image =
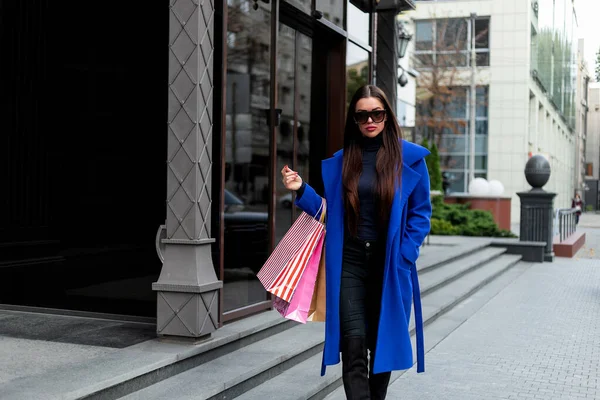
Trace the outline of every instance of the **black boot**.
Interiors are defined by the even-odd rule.
[[[342,339],[342,356],[343,382],[347,400],[371,400],[370,394],[368,374],[367,347],[366,338],[362,337],[350,337]]]
[[[372,373],[373,369],[374,358],[374,354],[375,353],[371,352],[370,362],[369,381],[371,400],[385,400],[389,383],[391,376],[391,372],[386,372],[375,374]]]

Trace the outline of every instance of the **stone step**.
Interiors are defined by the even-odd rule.
[[[461,244],[445,246],[448,248],[443,251],[438,251],[426,252],[427,246],[424,247],[417,262],[417,267],[419,274],[422,274],[441,267],[447,264],[463,258],[488,247],[493,241],[489,238],[480,238],[476,237],[466,243],[462,242]]]
[[[47,400],[104,399],[116,399],[235,351],[273,336],[298,325],[297,323],[284,319],[275,311],[269,311],[228,324],[213,333],[211,340],[195,343],[174,338],[158,338],[125,348],[115,352],[76,363],[47,372],[16,379],[0,384],[0,399],[5,400],[42,399]]]
[[[457,304],[471,296],[481,288],[501,274],[515,265],[521,260],[521,255],[508,255],[504,254],[490,261],[478,268],[466,274],[459,279],[441,287],[422,298],[422,306],[424,325],[429,324],[437,318],[452,309]],[[410,329],[412,334],[414,331],[414,316],[411,316]]]
[[[320,400],[332,392],[332,399],[339,400],[344,399],[341,377],[341,364],[328,368],[325,377],[320,377],[322,354],[317,354],[270,380],[252,389],[235,399],[240,400],[258,400],[276,398],[280,400]],[[479,289],[519,262],[520,256],[512,255],[501,255],[492,260],[486,260],[484,265],[464,275],[461,279],[452,281],[435,291],[422,297],[425,329],[425,345],[429,350],[435,344],[428,342],[430,330],[426,328],[444,314],[450,312],[458,303],[471,296]],[[478,304],[477,310],[488,301],[482,299]],[[438,336],[434,340],[436,344],[444,338]],[[462,322],[458,322],[447,334],[458,327]],[[414,335],[414,324],[411,322],[411,336]],[[402,371],[398,371],[394,374],[398,376]],[[504,282],[502,288],[508,283]],[[413,336],[413,349],[415,348]]]
[[[507,249],[501,248],[497,248],[487,247],[454,261],[445,264],[434,270],[431,269],[419,272],[419,276],[421,295],[424,296],[445,284],[457,279],[476,268],[483,265],[505,253]]]
[[[265,382],[269,383],[273,377],[284,371],[301,364],[305,360],[322,352],[324,323],[310,323],[296,327],[240,349],[136,392],[122,398],[123,400],[184,399],[206,400],[211,399],[231,399]]]

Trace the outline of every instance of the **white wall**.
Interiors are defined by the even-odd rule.
[[[589,87],[588,96],[589,111],[588,112],[588,122],[586,154],[586,161],[589,163],[593,163],[593,179],[599,179],[600,149],[600,83],[591,83]]]

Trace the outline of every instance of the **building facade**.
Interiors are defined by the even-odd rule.
[[[416,10],[407,15],[407,21],[413,22],[416,35],[412,57],[414,68],[420,72],[417,91],[417,137],[435,139],[440,150],[441,164],[451,181],[450,192],[468,192],[471,157],[469,136],[471,122],[475,120],[474,176],[500,181],[505,186],[505,194],[512,196],[511,220],[518,223],[520,217],[518,192],[529,189],[524,176],[524,167],[531,154],[544,154],[551,163],[552,177],[544,189],[557,193],[555,208],[568,207],[575,187],[575,106],[577,45],[575,38],[576,20],[572,0],[530,0],[517,2],[440,0],[436,1],[418,1]],[[551,46],[553,37],[557,37],[556,46]],[[471,87],[475,87],[475,96],[471,96]]]
[[[589,109],[587,117],[587,132],[586,155],[586,163],[585,178],[588,180],[596,180],[600,179],[600,83],[594,82],[589,84],[588,101]]]
[[[586,152],[587,130],[587,118],[589,109],[588,104],[588,89],[590,78],[586,63],[584,57],[584,40],[579,38],[578,43],[577,65],[576,118],[576,123],[575,170],[574,181],[575,179],[575,189],[583,197],[583,193],[589,189],[586,185]]]
[[[5,6],[0,21],[2,46],[8,53],[2,64],[4,119],[1,178],[7,191],[0,212],[0,304],[9,307],[36,307],[120,315],[157,321],[158,333],[202,337],[224,323],[271,308],[271,300],[256,278],[256,273],[299,213],[289,192],[283,188],[278,171],[286,164],[298,172],[321,193],[320,162],[342,147],[348,97],[358,86],[374,82],[377,39],[396,44],[395,31],[377,29],[376,20],[393,21],[398,12],[415,6],[410,0],[379,2],[353,1],[171,0],[167,6],[160,3],[144,5],[143,18],[138,5],[124,4],[116,13],[114,7],[84,4],[76,10],[59,3],[29,0]],[[378,56],[395,60],[396,46],[382,46]],[[396,87],[396,77],[388,82],[380,75],[380,84]]]

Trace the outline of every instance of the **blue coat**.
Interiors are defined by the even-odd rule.
[[[415,262],[419,255],[420,246],[429,232],[431,211],[429,176],[424,158],[430,151],[413,143],[402,141],[403,162],[400,187],[396,188],[388,229],[381,309],[374,365],[374,373],[410,368],[414,363],[409,331],[409,321],[413,299],[415,306],[415,323],[417,338],[417,372],[424,372],[424,353],[420,293]],[[341,176],[343,155],[341,149],[331,158],[322,161],[322,175],[327,203],[325,252],[326,258],[326,306],[325,340],[321,375],[325,374],[326,366],[340,363],[340,327],[339,304],[344,232],[344,206]],[[304,192],[295,202],[301,209],[311,215],[317,215],[322,198],[307,184]]]

